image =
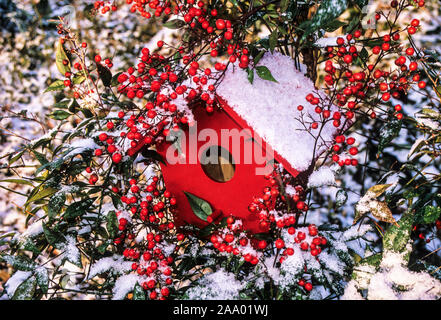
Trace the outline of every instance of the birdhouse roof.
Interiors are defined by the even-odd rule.
[[[320,130],[310,129],[310,124],[314,121],[320,121],[320,116],[315,111],[315,106],[306,101],[306,96],[310,93],[324,97],[324,93],[316,90],[311,80],[303,75],[301,71],[297,70],[292,59],[277,52],[271,53],[267,52],[260,61],[258,66],[266,66],[277,82],[262,79],[257,74],[255,70],[254,81],[250,83],[247,72],[236,65],[231,65],[226,71],[225,75],[216,92],[225,103],[225,111],[231,115],[243,127],[251,128],[275,151],[276,159],[284,165],[292,173],[289,167],[301,172],[307,169],[311,163],[316,148],[316,155],[328,149],[331,145],[337,130],[333,125],[331,121],[327,122],[321,131],[319,139],[316,138]],[[304,108],[302,112],[296,108],[301,104]],[[314,147],[317,139],[317,147]],[[336,110],[335,105],[331,108]]]

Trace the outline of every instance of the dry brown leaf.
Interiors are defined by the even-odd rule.
[[[394,224],[397,226],[399,226],[395,219],[393,218],[391,210],[388,207],[387,203],[374,200],[370,206],[372,215],[379,220],[385,222]]]
[[[375,198],[378,197],[384,193],[391,185],[392,184],[378,184],[368,189],[368,193],[371,192],[375,194]]]

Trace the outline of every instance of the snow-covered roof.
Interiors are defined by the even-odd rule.
[[[255,73],[253,84],[249,82],[247,72],[232,64],[227,70],[217,90],[217,94],[228,102],[229,106],[261,137],[296,170],[301,171],[306,170],[312,161],[315,139],[299,121],[303,111],[303,119],[308,123],[320,120],[319,115],[315,113],[315,107],[305,100],[309,93],[317,92],[312,81],[295,68],[294,61],[289,57],[277,52],[271,53],[267,52],[258,63],[267,67],[277,82],[263,80]],[[331,121],[326,124],[321,132],[317,150],[317,154],[330,147],[336,130]],[[301,113],[297,108],[298,104],[305,107]],[[312,130],[312,134],[316,136],[320,130]],[[326,95],[320,92],[321,97]]]

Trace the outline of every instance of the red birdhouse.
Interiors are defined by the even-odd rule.
[[[276,81],[269,81],[255,76],[252,84],[248,79],[247,72],[238,68],[228,68],[224,78],[217,89],[219,107],[209,114],[201,103],[191,109],[194,119],[193,124],[178,136],[172,135],[177,140],[164,143],[157,149],[167,164],[161,164],[162,172],[167,188],[177,199],[176,225],[188,224],[204,227],[207,223],[195,215],[185,193],[189,193],[208,202],[213,210],[220,210],[223,216],[233,215],[242,219],[245,228],[253,233],[263,232],[259,227],[257,215],[250,212],[248,208],[255,198],[261,197],[264,187],[269,184],[264,175],[272,172],[272,162],[277,160],[293,177],[309,167],[315,150],[319,152],[329,147],[337,128],[327,125],[321,130],[320,142],[305,127],[306,121],[316,121],[321,117],[314,112],[315,106],[306,101],[305,97],[315,90],[313,83],[295,68],[293,60],[278,53],[271,54],[267,53],[259,63],[266,66]],[[307,119],[302,122],[298,119]]]
[[[189,128],[181,137],[179,147],[170,142],[162,144],[157,151],[165,158],[166,164],[161,166],[163,176],[168,190],[177,198],[178,212],[176,219],[177,225],[190,224],[203,227],[206,223],[195,215],[184,192],[188,192],[208,202],[214,210],[221,210],[223,216],[233,215],[242,219],[245,229],[255,233],[262,232],[258,224],[258,217],[250,213],[248,209],[254,198],[261,196],[264,187],[268,185],[268,181],[264,176],[272,171],[272,164],[274,160],[283,164],[292,175],[296,176],[298,172],[290,166],[288,162],[277,153],[249,127],[245,121],[234,112],[223,99],[219,98],[221,108],[216,110],[212,113],[207,113],[204,106],[198,106],[193,109],[195,124],[197,128]],[[170,157],[170,151],[175,153],[172,162],[167,161]]]

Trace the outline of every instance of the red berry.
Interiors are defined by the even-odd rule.
[[[224,238],[226,242],[230,243],[234,241],[234,235],[232,234],[228,234],[224,236],[226,237]]]
[[[306,242],[301,242],[300,247],[302,250],[307,251],[309,247],[308,243]]]
[[[277,249],[280,249],[284,247],[285,245],[284,241],[282,239],[278,239],[275,241],[275,245]]]
[[[224,29],[225,27],[225,21],[222,19],[217,19],[216,22],[216,28],[220,30]]]
[[[267,242],[265,240],[261,240],[260,242],[259,240],[258,247],[261,249],[265,249],[267,246]]]
[[[416,27],[418,27],[420,22],[419,21],[418,19],[413,19],[411,22],[411,26]]]
[[[168,296],[170,292],[168,288],[166,287],[165,287],[161,289],[161,292],[162,296],[166,297]]]
[[[356,155],[358,153],[358,149],[356,147],[352,147],[349,149],[349,153],[352,155]]]
[[[306,283],[304,286],[305,290],[310,291],[314,288],[313,287],[311,283]]]

